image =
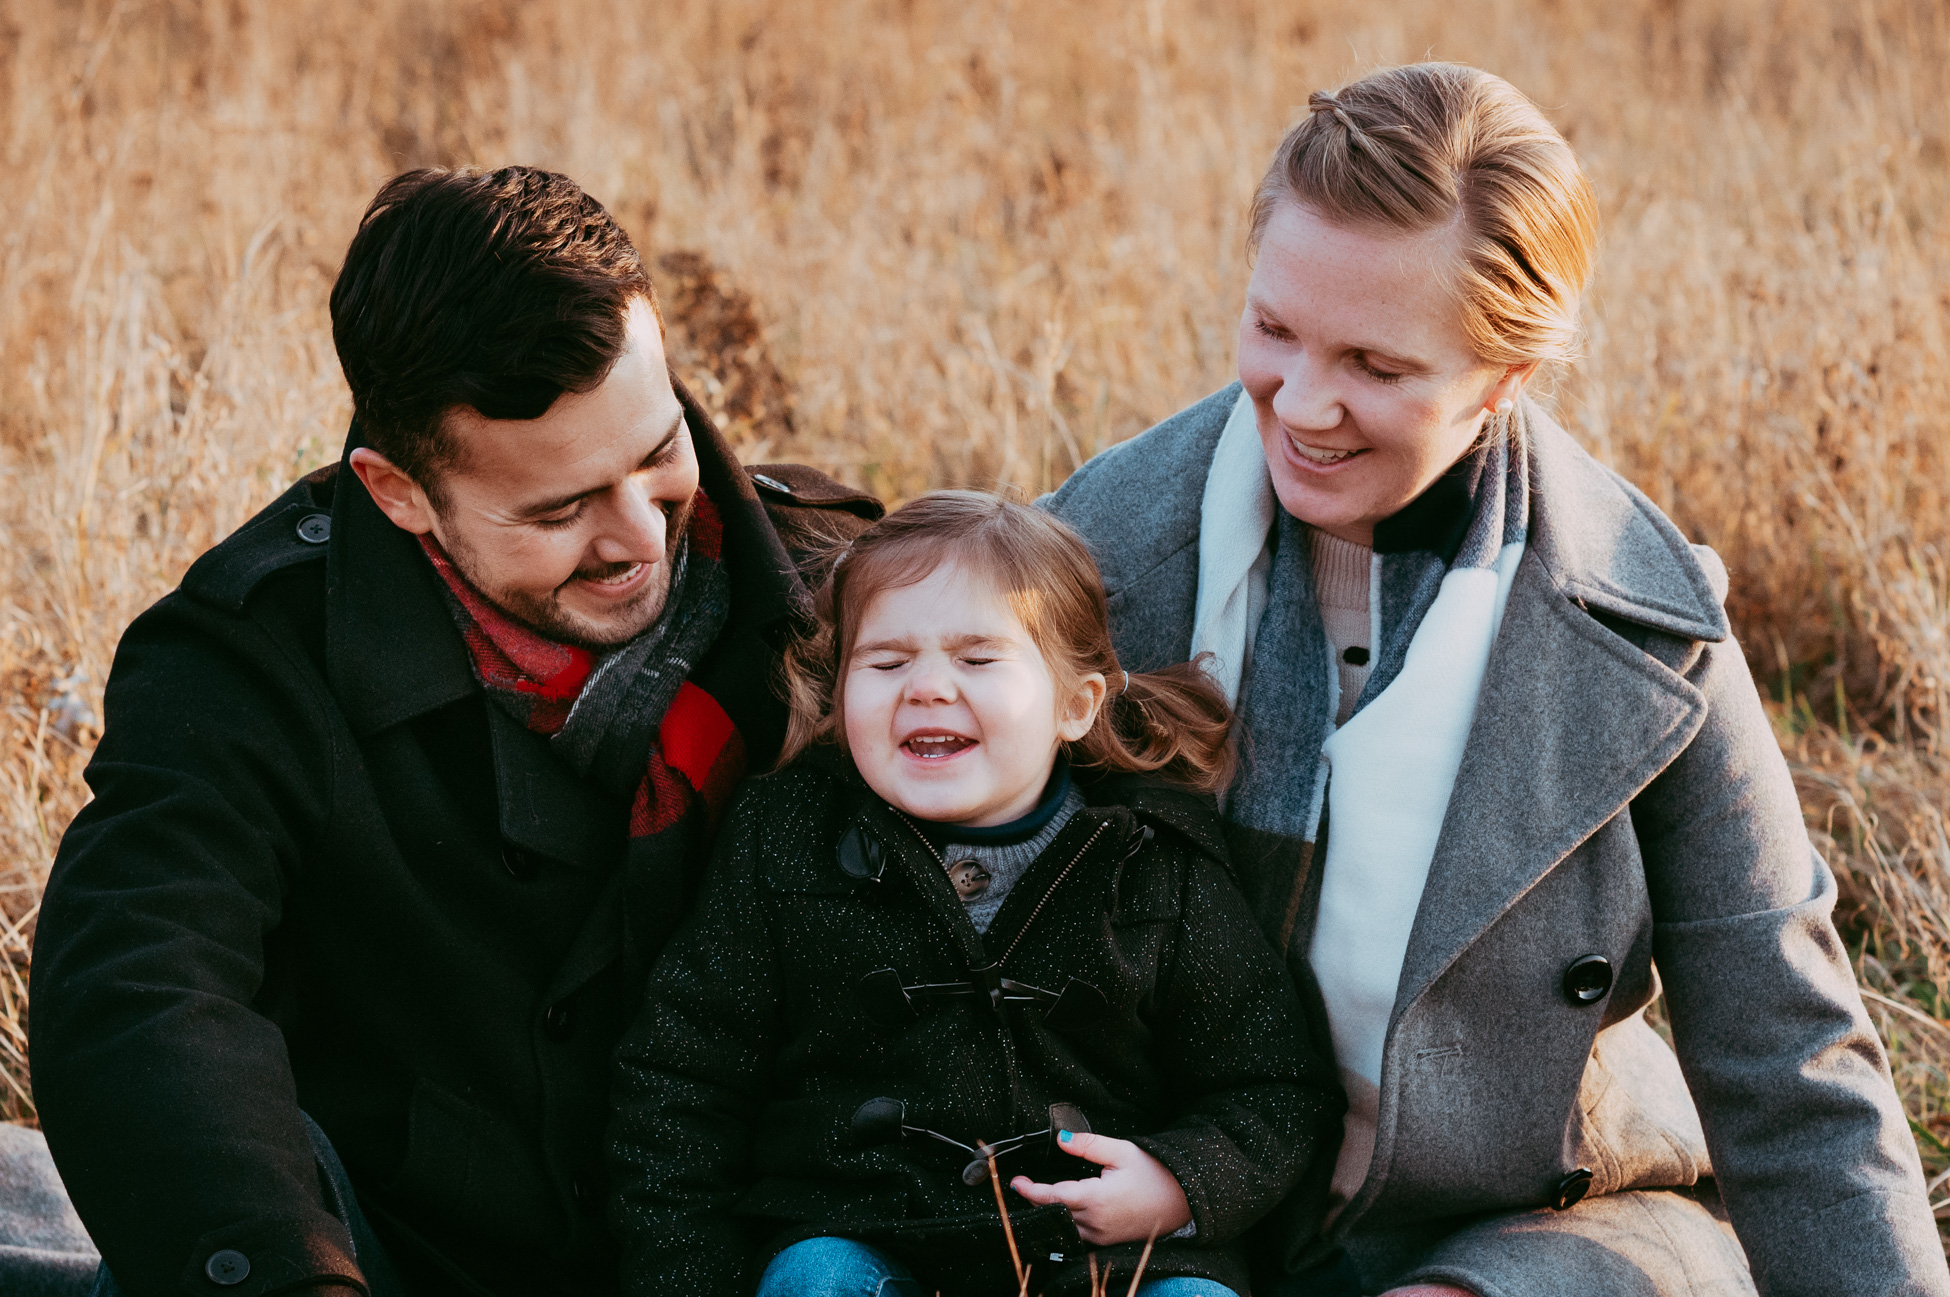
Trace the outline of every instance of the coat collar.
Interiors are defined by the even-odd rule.
[[[1552,583],[1589,608],[1683,638],[1718,642],[1730,634],[1724,611],[1725,575],[1716,557],[1690,546],[1674,525],[1636,488],[1589,456],[1532,398],[1525,397],[1532,489],[1530,548],[1538,554]],[[1168,558],[1197,540],[1205,482],[1220,434],[1241,389],[1236,382],[1086,466],[1052,501],[1056,512],[1080,525],[1099,559],[1111,598],[1142,599],[1146,583]],[[1159,660],[1185,656],[1191,628],[1186,626],[1181,644],[1157,647]],[[1424,506],[1419,499],[1397,516],[1405,521]],[[1437,488],[1454,486],[1445,476]]]
[[[1722,604],[1726,591],[1726,572],[1712,552],[1691,546],[1673,523],[1647,497],[1618,474],[1599,464],[1530,399],[1525,398],[1532,480],[1532,523],[1529,547],[1539,556],[1555,584],[1574,600],[1586,606],[1685,639],[1715,642],[1728,638],[1730,629]]]

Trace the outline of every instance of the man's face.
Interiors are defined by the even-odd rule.
[[[624,642],[652,624],[661,614],[669,588],[672,557],[698,487],[698,465],[683,413],[669,380],[659,328],[647,303],[639,300],[629,310],[627,348],[601,385],[583,394],[563,394],[539,420],[494,420],[465,407],[447,412],[448,430],[460,452],[441,472],[438,505],[425,509],[424,526],[416,526],[380,502],[395,522],[413,531],[431,531],[466,578],[501,610],[550,638],[596,648]]]

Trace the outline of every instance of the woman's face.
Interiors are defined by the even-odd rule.
[[[1264,231],[1241,320],[1239,375],[1254,404],[1260,438],[1277,496],[1289,514],[1344,540],[1370,546],[1375,526],[1414,500],[1471,447],[1489,410],[1501,399],[1515,397],[1534,366],[1505,367],[1476,355],[1464,332],[1451,284],[1457,253],[1449,228],[1413,235],[1332,225],[1296,201],[1279,205]]]

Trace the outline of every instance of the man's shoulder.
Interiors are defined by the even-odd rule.
[[[332,508],[341,467],[335,462],[300,478],[275,500],[191,564],[180,585],[181,593],[198,602],[232,614],[242,613],[254,592],[269,578],[296,565],[324,561],[332,528]]]
[[[872,493],[845,484],[813,467],[792,463],[770,463],[744,466],[746,473],[783,545],[809,586],[814,584],[828,557],[884,514],[884,506]]]

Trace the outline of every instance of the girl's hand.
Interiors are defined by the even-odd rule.
[[[1043,1185],[1017,1175],[1009,1186],[1023,1198],[1038,1205],[1060,1203],[1069,1207],[1083,1241],[1096,1247],[1166,1236],[1186,1225],[1192,1218],[1184,1192],[1173,1175],[1160,1162],[1131,1142],[1095,1134],[1063,1132],[1059,1140],[1060,1148],[1105,1168],[1100,1177]]]

